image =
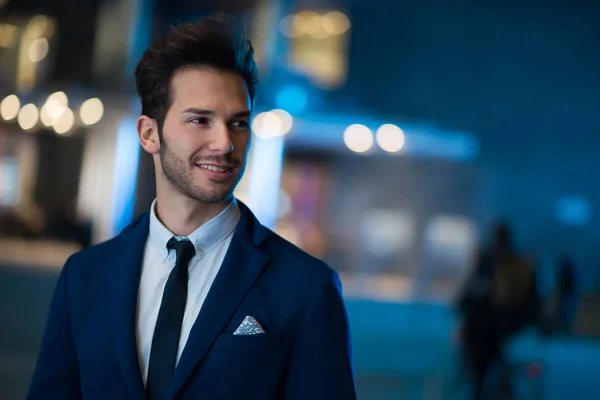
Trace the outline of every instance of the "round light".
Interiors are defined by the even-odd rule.
[[[299,85],[289,84],[280,89],[276,96],[276,103],[277,107],[287,110],[291,113],[296,115],[304,112],[308,104],[308,96],[305,89]]]
[[[299,36],[310,32],[310,30],[308,22],[319,15],[315,12],[311,11],[307,11],[303,11],[298,13],[294,15],[293,20],[293,27],[294,35]]]
[[[299,36],[298,30],[296,29],[294,24],[295,16],[293,15],[288,15],[281,20],[279,24],[279,28],[282,34],[287,37],[291,38],[295,38]]]
[[[30,103],[22,107],[18,114],[17,118],[19,126],[24,130],[28,130],[33,128],[37,124],[39,116],[38,110],[35,105]]]
[[[295,14],[292,20],[292,36],[296,37],[300,36],[304,34],[306,30],[306,22],[304,18],[301,14]]]
[[[383,124],[377,131],[376,135],[376,139],[378,144],[383,150],[391,153],[400,151],[404,147],[406,140],[405,135],[401,128],[391,124]]]
[[[48,97],[47,102],[55,101],[62,107],[68,107],[68,98],[66,94],[62,91],[59,91],[52,94]]]
[[[46,103],[41,107],[40,112],[40,119],[43,125],[47,127],[53,126],[55,122],[56,122],[48,110],[48,103]]]
[[[374,141],[372,132],[369,128],[363,125],[359,124],[355,124],[350,126],[345,130],[344,135],[344,142],[349,149],[355,152],[359,153],[363,153],[371,149],[373,145]]]
[[[41,61],[48,55],[49,49],[49,44],[47,39],[43,38],[38,38],[31,43],[29,47],[28,52],[29,59],[32,63],[36,63]]]
[[[319,15],[314,15],[307,20],[306,27],[307,33],[314,38],[318,39],[322,39],[327,37],[330,35],[325,28],[323,21],[323,17]]]
[[[283,128],[283,122],[279,115],[276,113],[270,111],[261,113],[254,118],[252,126],[253,132],[260,138],[266,139],[281,135],[280,131],[281,132]]]
[[[346,15],[341,12],[337,11],[328,12],[324,17],[331,23],[324,24],[324,28],[331,34],[342,34],[346,32],[350,27],[350,22]]]
[[[271,112],[277,115],[281,121],[281,127],[279,133],[279,135],[283,135],[288,134],[291,130],[293,126],[293,119],[291,115],[286,111],[282,109],[275,109],[271,111]]]
[[[36,38],[38,38],[50,33],[51,34],[52,27],[52,23],[45,15],[39,15],[32,18],[29,22],[26,29],[28,34]]]
[[[50,100],[45,103],[45,105],[47,110],[49,114],[53,119],[58,120],[64,111],[67,107],[67,106],[61,104],[59,101],[55,100]]]
[[[58,134],[64,134],[68,132],[73,127],[75,120],[74,114],[72,110],[68,108],[65,108],[60,118],[53,126],[54,131]]]
[[[40,111],[40,118],[44,126],[48,127],[52,126],[57,123],[66,108],[60,105],[58,101],[54,100],[50,100],[45,103],[42,107]]]
[[[561,223],[573,226],[585,226],[591,218],[593,214],[593,209],[592,205],[588,199],[579,195],[563,195],[558,201],[555,206],[555,215]]]
[[[5,97],[0,104],[0,116],[4,119],[8,121],[16,118],[19,112],[21,104],[19,99],[15,94]]]
[[[320,22],[322,30],[328,35],[332,35],[336,34],[337,29],[336,28],[336,23],[334,19],[330,18],[329,13],[322,16]]]
[[[92,98],[85,101],[81,106],[79,111],[80,117],[82,121],[85,125],[92,125],[98,122],[102,118],[104,111],[103,103],[100,99],[96,98]]]

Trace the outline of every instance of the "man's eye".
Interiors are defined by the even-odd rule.
[[[199,117],[191,120],[189,121],[195,124],[205,125],[209,123],[209,122],[208,118],[203,117]]]
[[[248,129],[249,127],[249,122],[247,121],[234,121],[232,124],[233,127],[239,129]]]

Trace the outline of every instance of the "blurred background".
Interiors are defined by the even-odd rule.
[[[600,3],[552,0],[495,1],[269,0],[0,0],[0,399],[24,399],[32,374],[53,287],[65,259],[77,250],[112,237],[150,205],[155,195],[152,159],[140,150],[134,125],[140,109],[134,88],[133,69],[145,49],[171,27],[221,10],[239,15],[254,43],[261,76],[253,128],[255,137],[246,174],[236,193],[266,225],[310,253],[327,261],[342,277],[352,331],[357,385],[360,399],[468,399],[472,390],[464,360],[469,356],[465,320],[479,324],[460,300],[471,296],[473,286],[494,253],[494,230],[501,221],[512,233],[512,249],[532,272],[538,308],[525,323],[507,333],[501,371],[487,383],[497,388],[510,381],[510,399],[598,399],[597,362],[600,357],[600,186],[597,179],[600,142]]]

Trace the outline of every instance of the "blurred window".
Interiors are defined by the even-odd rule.
[[[328,89],[332,89],[340,86],[344,83],[347,73],[347,45],[350,22],[344,13],[334,11],[318,13],[314,11],[305,10],[287,16],[280,22],[280,31],[286,36],[290,38],[290,63],[312,77],[316,85]]]
[[[465,217],[453,215],[440,215],[433,218],[427,227],[426,236],[426,248],[429,256],[436,260],[436,265],[441,267],[444,266],[454,268],[463,269],[469,264],[472,252],[475,242],[475,233],[472,221]]]

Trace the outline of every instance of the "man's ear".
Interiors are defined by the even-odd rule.
[[[137,130],[140,143],[143,149],[150,154],[157,154],[160,150],[160,143],[158,131],[158,125],[156,121],[148,116],[143,115],[138,118],[136,125]]]

